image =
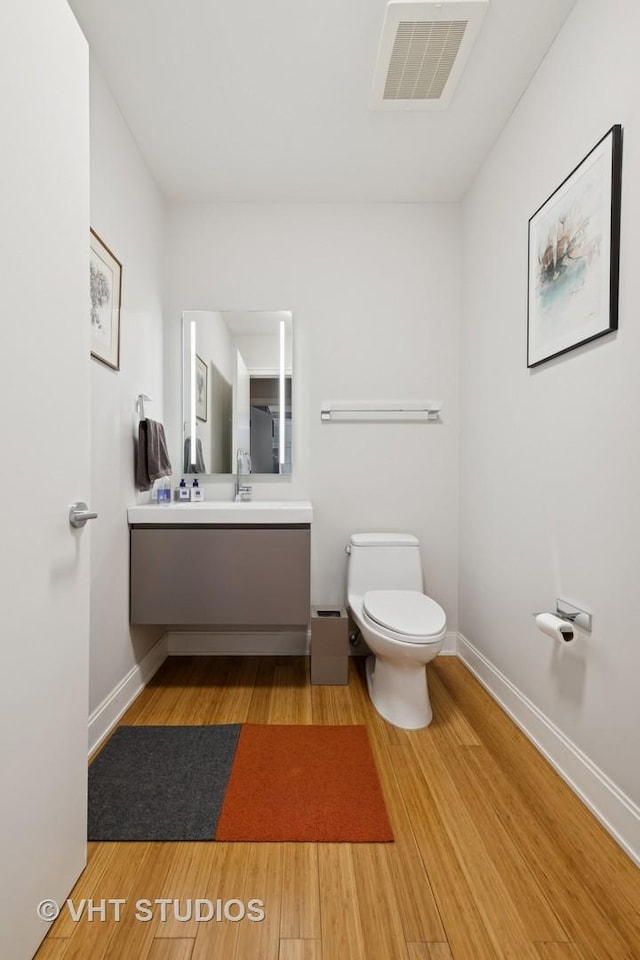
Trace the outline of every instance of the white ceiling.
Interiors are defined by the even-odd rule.
[[[450,107],[442,112],[374,112],[368,108],[386,1],[380,0],[69,0],[107,81],[159,187],[168,199],[184,201],[455,201],[462,197],[576,0],[492,0],[479,36]]]

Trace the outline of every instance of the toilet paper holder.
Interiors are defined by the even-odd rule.
[[[566,621],[588,632],[592,632],[592,614],[561,599],[556,599],[556,606],[555,615],[561,619]],[[538,613],[533,613],[534,617],[538,616]]]

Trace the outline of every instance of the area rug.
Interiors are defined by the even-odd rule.
[[[365,726],[265,725],[245,724],[242,729],[216,833],[217,840],[300,841],[341,841],[346,842],[389,841],[393,838],[367,733]]]
[[[241,728],[240,724],[204,726],[120,726],[89,767],[88,790],[88,840],[124,841],[210,840],[214,835]]]
[[[346,726],[235,724],[191,727],[120,726],[89,768],[89,839],[101,841],[235,841],[388,842],[393,837],[366,729],[361,725]]]

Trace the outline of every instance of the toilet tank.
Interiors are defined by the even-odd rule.
[[[423,591],[423,581],[419,542],[416,537],[408,534],[374,533],[361,533],[350,536],[347,581],[347,595],[364,595],[368,590],[387,589],[397,589]]]

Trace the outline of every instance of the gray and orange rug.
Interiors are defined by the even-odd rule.
[[[102,841],[271,841],[384,842],[394,840],[366,728],[360,725],[302,725],[230,724],[207,726],[120,726],[89,768],[88,840]]]

